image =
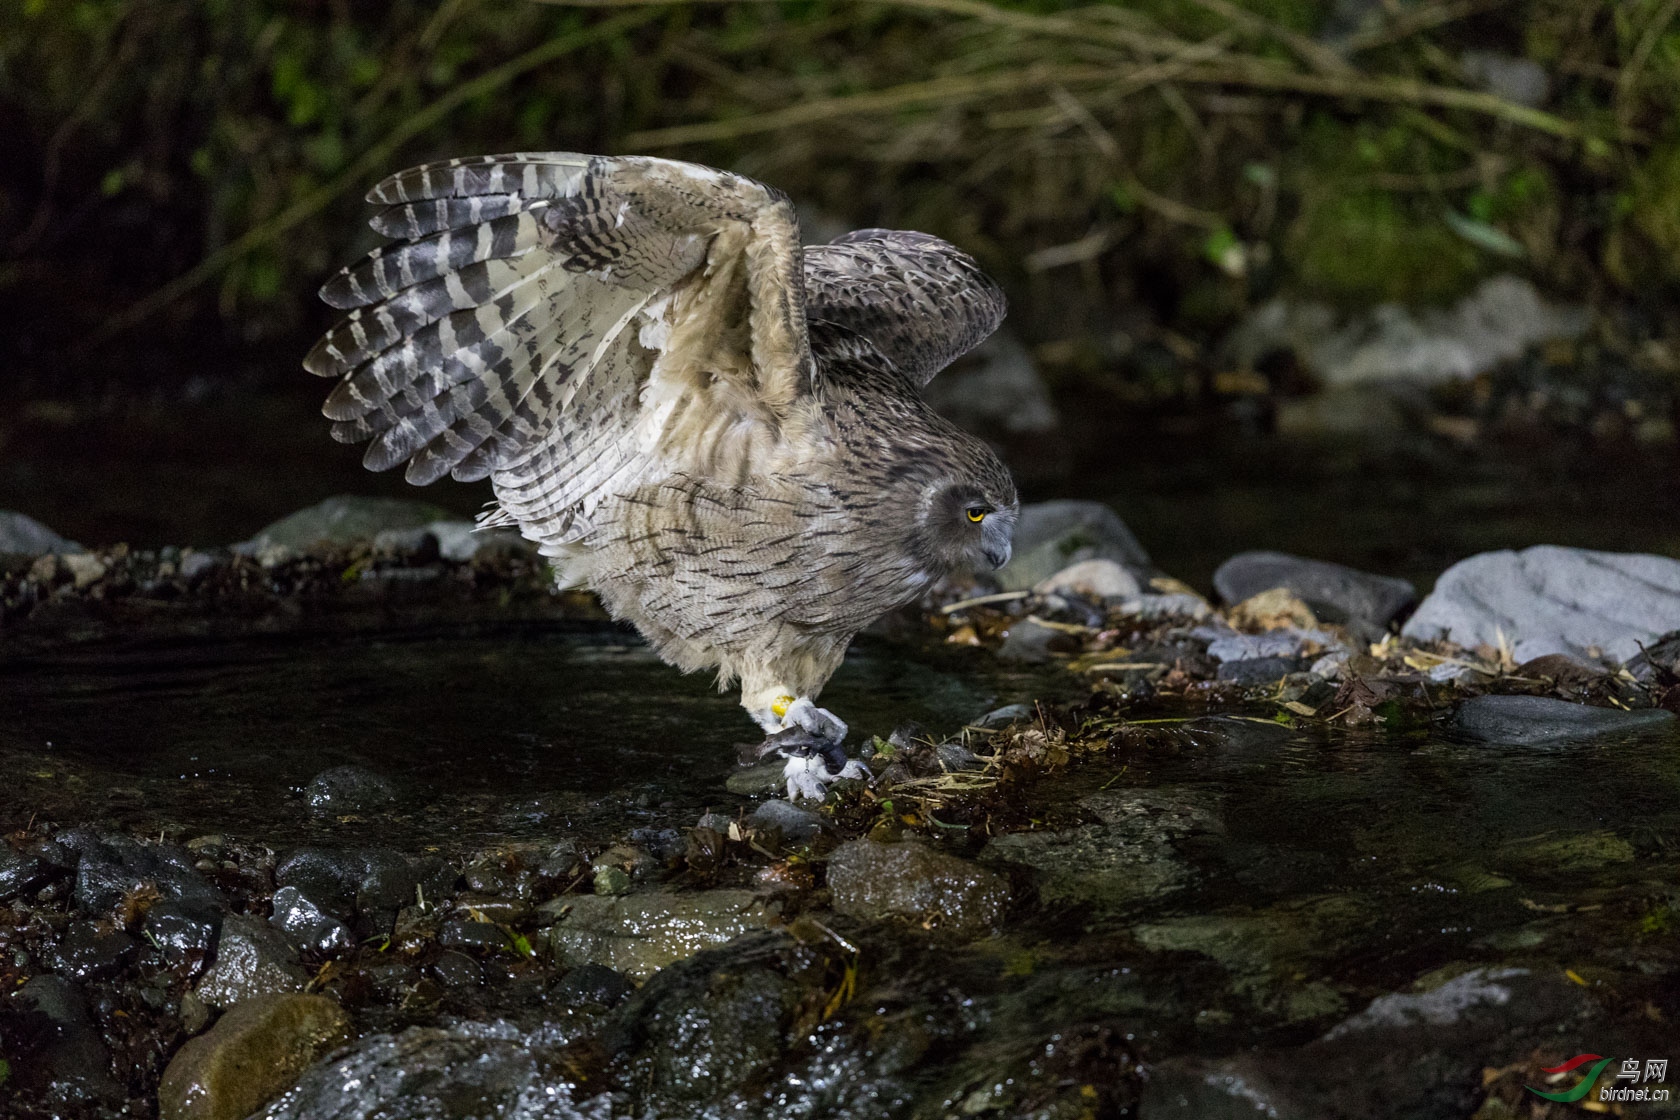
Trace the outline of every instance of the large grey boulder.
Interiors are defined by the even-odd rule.
[[[1403,636],[1418,640],[1446,638],[1464,647],[1510,645],[1518,663],[1549,654],[1561,654],[1592,660],[1628,661],[1668,631],[1680,629],[1680,560],[1655,555],[1603,552],[1553,546],[1537,546],[1518,552],[1508,550],[1479,554],[1450,567],[1403,629]]]
[[[266,526],[235,550],[256,554],[278,549],[302,552],[321,545],[340,546],[373,540],[383,532],[419,529],[451,517],[447,511],[428,503],[399,499],[349,495],[338,495],[284,517]]]
[[[995,574],[1000,584],[1007,590],[1027,590],[1075,563],[1096,558],[1115,560],[1144,585],[1155,573],[1145,550],[1115,511],[1101,502],[1078,500],[1058,500],[1024,505],[1021,509],[1014,538],[1012,561]]]
[[[84,552],[81,545],[60,536],[44,524],[20,512],[0,510],[0,555],[40,556],[50,554],[70,554]]]

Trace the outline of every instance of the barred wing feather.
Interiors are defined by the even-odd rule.
[[[319,341],[304,363],[312,373],[340,379],[323,409],[343,442],[371,440],[364,462],[374,470],[408,462],[407,479],[423,485],[449,473],[462,481],[492,476],[501,502],[522,524],[541,519],[554,532],[652,458],[674,465],[707,452],[681,440],[747,423],[770,429],[810,387],[810,357],[803,310],[802,263],[793,211],[782,196],[749,179],[671,160],[550,153],[520,153],[424,165],[387,178],[367,196],[386,207],[372,222],[376,230],[402,240],[341,271],[321,289],[324,301],[350,314]]]

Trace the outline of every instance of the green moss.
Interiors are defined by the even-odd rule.
[[[1321,296],[1346,304],[1385,300],[1412,303],[1439,303],[1464,293],[1485,270],[1480,253],[1451,231],[1443,221],[1418,205],[1407,206],[1391,195],[1373,191],[1356,191],[1304,200],[1304,209],[1286,238],[1285,257],[1302,284]]]

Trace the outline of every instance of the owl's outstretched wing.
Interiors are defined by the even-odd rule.
[[[376,471],[407,461],[408,481],[424,485],[448,473],[464,481],[493,475],[498,489],[530,498],[515,516],[566,516],[650,456],[705,456],[707,449],[674,447],[679,435],[698,440],[775,424],[811,385],[796,219],[785,197],[747,178],[673,160],[522,152],[425,165],[384,179],[367,198],[387,207],[371,224],[397,241],[334,276],[321,290],[324,301],[351,314],[322,338],[304,362],[312,373],[341,379],[323,407],[340,442],[371,441],[363,462]]]
[[[1000,288],[969,255],[937,237],[916,232],[868,229],[847,234],[830,243],[805,247],[804,278],[807,319],[836,325],[865,338],[905,376],[918,385],[925,385],[935,374],[990,335],[1003,320],[1008,305]]]

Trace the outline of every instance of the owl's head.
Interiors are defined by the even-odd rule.
[[[949,473],[929,488],[923,505],[919,537],[946,569],[994,570],[1009,562],[1019,503],[1013,481],[1004,465],[981,443]]]

